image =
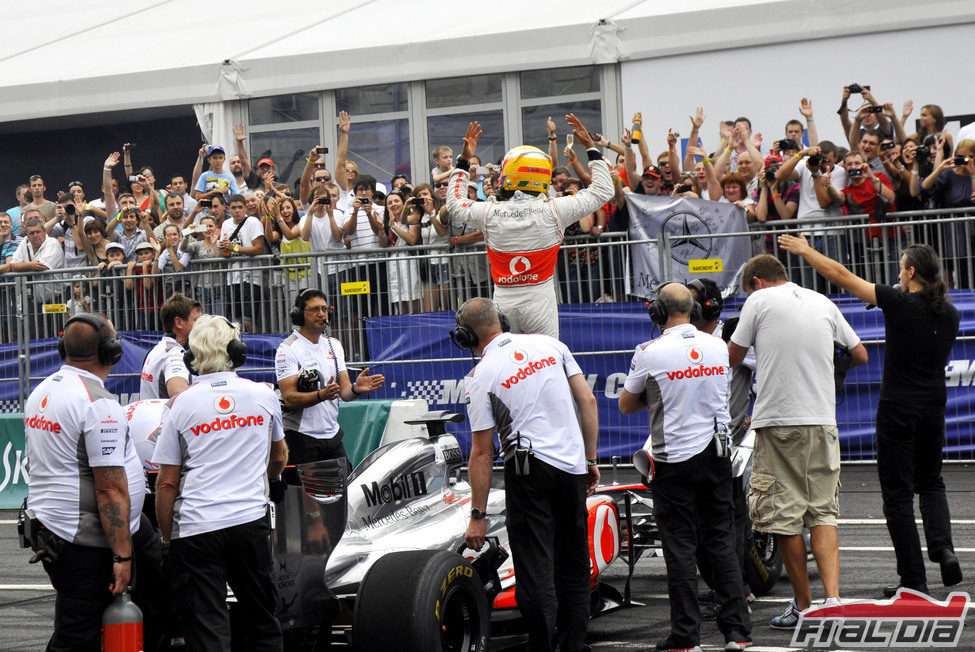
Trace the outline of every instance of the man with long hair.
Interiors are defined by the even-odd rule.
[[[883,309],[886,333],[884,367],[876,420],[878,474],[881,486],[884,512],[896,556],[899,584],[883,588],[885,596],[892,597],[900,586],[927,592],[925,568],[913,511],[913,496],[918,494],[929,559],[940,565],[943,583],[947,587],[961,582],[962,574],[952,541],[949,509],[941,470],[945,431],[946,392],[944,370],[959,328],[959,311],[945,298],[946,285],[941,275],[941,261],[934,249],[926,244],[910,245],[900,257],[899,288],[871,283],[855,275],[839,263],[811,249],[803,236],[779,236],[780,247],[804,258],[824,277],[866,302]]]

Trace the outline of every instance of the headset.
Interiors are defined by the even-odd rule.
[[[461,324],[458,320],[456,330],[449,330],[449,336],[453,343],[459,348],[472,351],[478,345],[479,339],[473,328],[466,324]],[[498,308],[497,304],[491,302],[494,307],[503,332],[510,332],[510,322],[506,315]],[[462,305],[461,310],[464,310]]]
[[[705,322],[710,322],[718,319],[723,308],[723,299],[717,285],[712,282],[705,283],[700,279],[695,279],[686,284],[688,288],[695,291],[697,295],[696,303],[699,307],[701,311],[701,317]]]
[[[317,296],[322,298],[328,301],[327,297],[324,292],[315,288],[307,288],[300,291],[295,298],[295,303],[289,314],[292,324],[300,328],[305,325],[304,310],[305,306],[308,300]],[[327,317],[328,324],[331,324],[335,306],[329,305]]]
[[[671,281],[663,284],[658,287],[653,297],[647,304],[648,313],[653,323],[661,327],[669,320],[669,312],[660,297],[661,290],[668,285],[676,282]],[[692,323],[698,322],[701,318],[701,305],[694,301],[690,318]]]
[[[234,337],[228,342],[226,351],[230,362],[234,369],[238,368],[244,365],[247,359],[248,347],[241,339]],[[192,373],[197,374],[196,370],[193,364],[195,356],[188,345],[183,356],[183,361],[186,366]],[[233,329],[236,327],[224,316],[218,316],[222,319]]]
[[[123,350],[120,339],[109,330],[107,324],[101,319],[90,313],[80,313],[70,318],[65,324],[57,344],[57,350],[61,359],[66,361],[67,357],[66,346],[64,340],[64,335],[67,331],[69,325],[74,322],[83,322],[91,326],[100,334],[106,331],[110,334],[104,334],[100,340],[97,349],[97,358],[100,364],[107,366],[113,366],[121,360],[123,354]]]

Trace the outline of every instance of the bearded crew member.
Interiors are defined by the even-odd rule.
[[[202,315],[188,338],[191,371],[199,375],[197,382],[170,402],[163,415],[162,427],[151,462],[161,465],[157,483],[156,512],[164,546],[170,545],[172,589],[188,652],[230,651],[230,627],[225,603],[228,583],[240,608],[249,650],[274,651],[282,650],[282,633],[274,611],[278,593],[271,577],[272,563],[268,509],[268,482],[282,473],[287,459],[279,400],[268,386],[238,377],[234,370],[246,361],[246,346],[239,338],[239,329],[220,316]]]
[[[630,414],[649,409],[650,435],[644,447],[652,458],[654,471],[651,486],[654,510],[663,545],[671,610],[671,632],[657,650],[699,650],[701,613],[698,602],[696,556],[699,540],[709,558],[715,595],[718,603],[717,624],[725,639],[725,650],[740,650],[750,645],[750,623],[733,533],[732,470],[727,454],[728,394],[730,372],[728,351],[721,339],[702,332],[690,323],[695,304],[689,289],[677,283],[663,284],[650,306],[651,319],[662,329],[661,338],[637,346],[619,402],[621,413]]]
[[[160,317],[165,335],[148,354],[144,363],[141,375],[140,392],[140,400],[173,398],[189,386],[191,375],[183,361],[188,336],[196,320],[202,312],[200,303],[179,293],[174,293],[160,308]]]
[[[498,308],[489,299],[477,298],[466,302],[457,314],[458,332],[467,332],[466,346],[484,357],[465,380],[465,397],[472,430],[472,447],[469,461],[472,511],[465,541],[474,551],[482,548],[486,531],[485,512],[495,454],[493,432],[498,431],[504,464],[507,527],[518,581],[516,600],[529,630],[529,650],[538,651],[560,650],[574,652],[588,649],[585,642],[589,612],[590,586],[585,495],[593,492],[599,481],[596,453],[598,422],[596,399],[567,346],[545,335],[518,335],[503,332]]]
[[[383,386],[384,378],[381,374],[369,374],[369,368],[364,369],[353,384],[349,378],[342,345],[339,340],[326,335],[330,325],[329,304],[323,292],[314,288],[302,290],[297,296],[291,315],[292,322],[296,327],[295,331],[278,346],[275,361],[276,376],[284,405],[284,426],[292,463],[303,463],[329,459],[346,458],[342,430],[338,422],[339,397],[345,401],[352,401]]]
[[[452,223],[461,222],[483,233],[495,287],[494,300],[510,320],[513,332],[545,334],[557,338],[559,334],[557,301],[553,277],[564,230],[609,201],[614,196],[614,187],[608,165],[586,129],[576,117],[570,114],[565,118],[573,128],[576,140],[586,148],[593,184],[573,195],[553,198],[547,196],[553,165],[550,157],[537,148],[526,146],[516,147],[507,153],[502,163],[498,201],[492,196],[485,203],[468,200],[469,160],[475,154],[482,127],[476,122],[469,125],[464,141],[463,151],[450,178],[446,204]]]
[[[161,554],[159,543],[147,519],[140,517],[147,484],[133,443],[128,436],[122,407],[103,384],[123,351],[110,319],[84,312],[68,320],[58,348],[65,365],[38,385],[25,402],[25,446],[30,468],[28,507],[34,538],[33,544],[56,591],[54,631],[47,650],[101,650],[101,615],[115,596],[126,590],[133,576],[133,550],[137,556],[140,586],[134,597],[146,610],[149,606],[142,598],[159,590],[149,583],[158,579]],[[150,613],[147,609],[146,650],[151,649]]]

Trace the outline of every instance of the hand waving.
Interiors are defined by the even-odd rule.
[[[482,133],[482,129],[479,123],[475,121],[469,124],[464,140],[461,158],[468,160],[475,155],[478,141]]]

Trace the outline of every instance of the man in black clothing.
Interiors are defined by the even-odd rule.
[[[949,509],[941,471],[944,440],[946,395],[944,370],[959,328],[959,312],[945,298],[946,285],[941,277],[941,261],[934,249],[923,244],[909,246],[900,258],[899,288],[870,283],[858,277],[841,265],[810,248],[804,237],[779,236],[780,247],[803,257],[824,277],[863,300],[883,309],[886,331],[884,368],[876,421],[878,470],[887,525],[895,551],[899,584],[883,588],[884,595],[891,598],[900,586],[927,592],[925,568],[913,511],[913,495],[917,492],[930,561],[939,563],[944,586],[961,583],[962,573],[952,542]]]

